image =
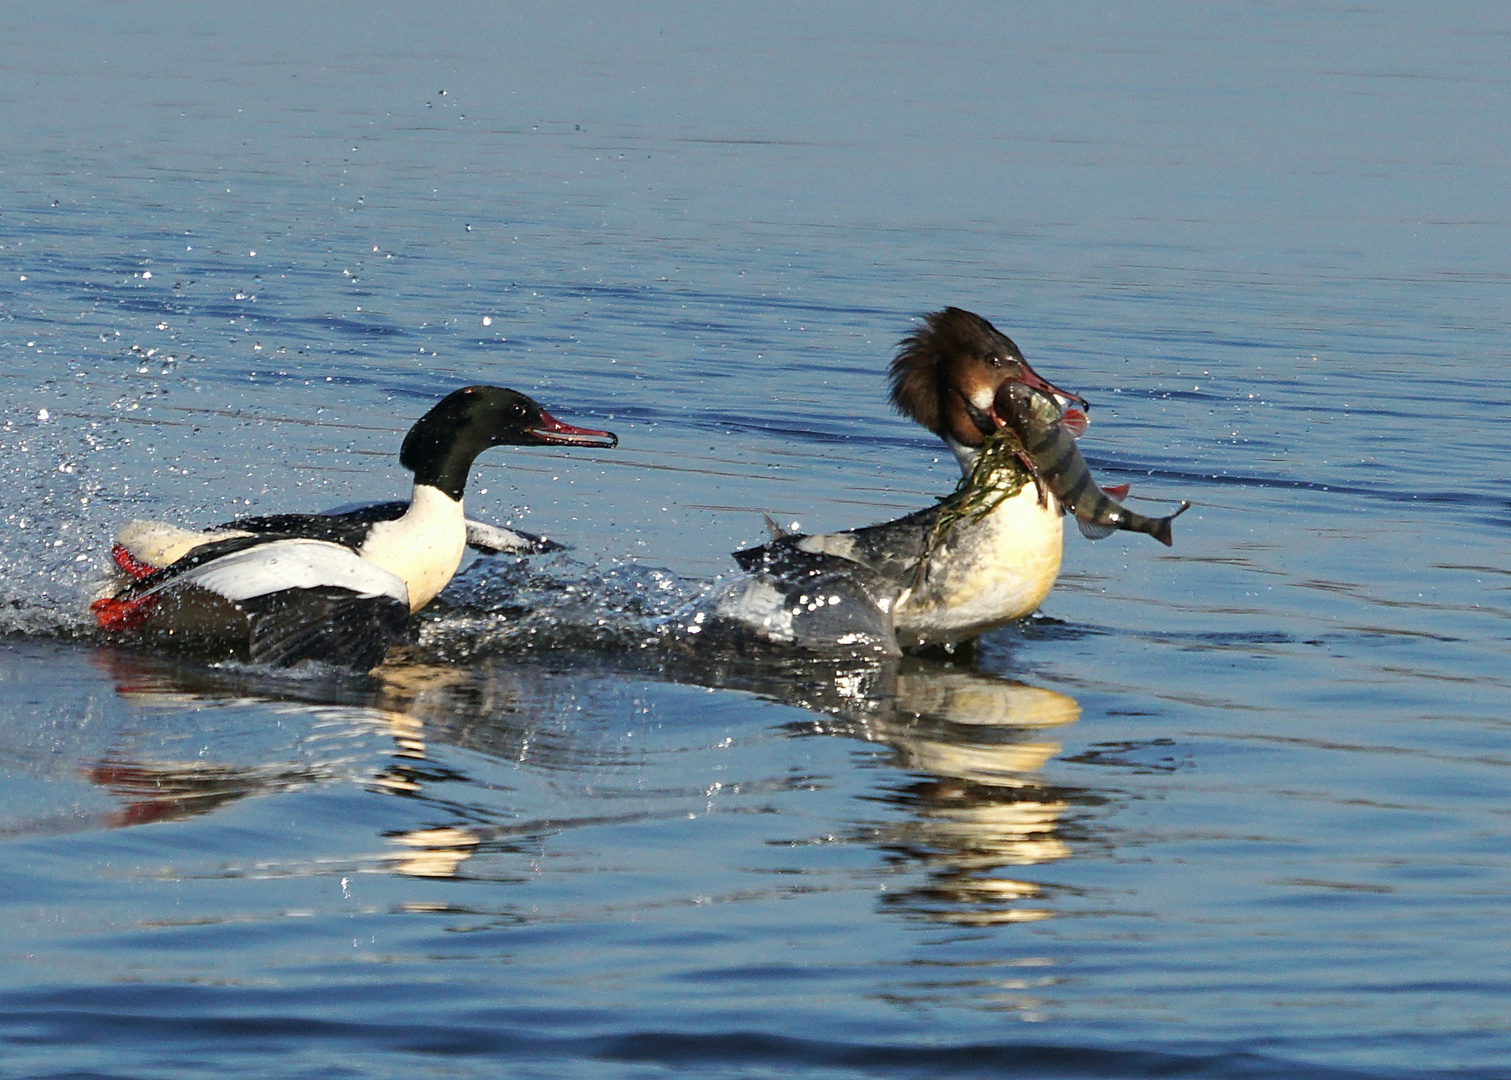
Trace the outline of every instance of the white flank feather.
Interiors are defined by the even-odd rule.
[[[361,597],[388,596],[408,605],[408,590],[402,578],[368,562],[340,544],[310,539],[289,539],[270,542],[214,559],[163,584],[168,589],[181,583],[199,586],[235,602],[290,589],[329,587],[345,589]]]
[[[133,558],[151,567],[162,568],[172,564],[195,548],[215,541],[251,535],[245,531],[228,529],[203,531],[190,530],[165,522],[138,519],[122,524],[115,537],[115,543],[124,548]]]

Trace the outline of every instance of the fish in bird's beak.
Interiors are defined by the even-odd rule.
[[[1086,430],[1089,424],[1088,412],[1090,404],[1078,394],[1062,390],[1046,380],[1031,368],[1026,361],[1018,360],[1017,365],[1019,374],[1013,381],[1048,396],[1062,411],[1061,422],[1074,438],[1079,438]],[[973,410],[972,419],[984,434],[990,434],[1005,424],[1006,419],[999,414],[995,402],[988,410]]]
[[[1040,376],[1024,361],[1018,360],[1016,364],[1019,374],[1008,382],[1024,385],[1049,397],[1062,411],[1061,423],[1075,439],[1084,434],[1089,424],[1089,403],[1079,395],[1058,388]],[[995,400],[990,407],[983,409],[976,406],[963,392],[959,392],[966,414],[983,436],[990,436],[1006,424],[1006,418],[999,414]]]
[[[618,437],[612,432],[573,426],[560,421],[541,409],[539,420],[527,429],[528,433],[543,444],[584,446],[603,448],[617,447]]]
[[[1024,361],[1019,361],[1021,375],[1018,381],[1031,388],[1052,397],[1063,410],[1074,404],[1080,406],[1082,410],[1089,410],[1090,406],[1086,400],[1077,394],[1062,390],[1041,377]]]

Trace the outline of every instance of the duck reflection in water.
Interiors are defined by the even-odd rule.
[[[392,745],[376,762],[327,735],[323,751],[283,760],[239,764],[141,760],[114,753],[91,764],[89,776],[126,803],[112,823],[128,826],[210,812],[244,796],[343,781],[427,805],[425,825],[384,835],[387,850],[356,857],[354,865],[421,877],[463,876],[477,855],[497,855],[481,873],[492,880],[526,880],[492,867],[539,857],[549,838],[578,826],[686,816],[686,799],[703,797],[699,785],[637,801],[640,793],[603,801],[602,813],[554,815],[538,805],[499,810],[466,802],[473,780],[429,754],[434,743],[532,767],[536,772],[638,775],[645,759],[603,734],[623,723],[613,696],[640,679],[740,691],[806,710],[808,715],[783,727],[789,737],[841,736],[891,748],[895,766],[866,799],[890,810],[853,823],[848,839],[876,848],[896,868],[922,871],[920,883],[882,894],[884,908],[907,917],[968,926],[1030,921],[1053,915],[1045,884],[1029,879],[1023,870],[1072,856],[1064,820],[1074,805],[1098,802],[1091,794],[1042,782],[1038,771],[1061,749],[1054,733],[1079,718],[1079,704],[1064,694],[933,660],[912,658],[837,662],[728,656],[694,669],[672,655],[655,663],[555,658],[549,666],[516,656],[478,658],[466,667],[412,661],[387,664],[376,677],[281,679],[253,669],[209,669],[120,652],[102,651],[119,693],[146,708],[253,700],[376,736]],[[601,691],[596,730],[575,717]],[[772,776],[759,783],[796,790],[809,780]]]
[[[873,798],[901,814],[857,826],[852,836],[881,850],[899,871],[914,865],[927,875],[921,884],[883,893],[883,906],[905,916],[960,925],[982,925],[1034,921],[1052,916],[1045,886],[1014,869],[1055,862],[1072,855],[1064,819],[1075,803],[1088,801],[1087,793],[1043,783],[1037,772],[1062,749],[1052,734],[1080,718],[1080,705],[1065,694],[932,661],[910,658],[873,666],[867,675],[852,671],[833,680],[836,688],[865,684],[865,691],[812,720],[788,725],[793,735],[842,735],[892,747],[896,765],[908,775],[887,779]]]
[[[416,712],[450,686],[467,682],[466,673],[454,668],[397,669],[385,683],[338,673],[322,678],[280,678],[264,670],[230,667],[216,668],[104,649],[95,658],[109,671],[120,697],[146,708],[202,709],[207,704],[247,701],[288,711],[318,714],[316,722],[341,728],[379,732],[393,741],[392,761],[386,767],[353,776],[348,748],[339,737],[326,739],[325,752],[301,755],[300,759],[233,763],[212,760],[141,760],[114,751],[85,766],[87,777],[125,803],[106,823],[123,827],[175,820],[210,813],[245,797],[358,779],[373,789],[399,795],[420,794],[426,782],[443,778],[427,761],[424,723]],[[385,833],[392,850],[366,859],[402,874],[423,877],[449,877],[477,848],[482,839],[460,824]]]

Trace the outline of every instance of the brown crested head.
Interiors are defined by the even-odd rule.
[[[951,307],[925,315],[922,324],[899,343],[899,350],[890,367],[891,400],[896,408],[935,434],[975,447],[1001,425],[992,405],[997,389],[1007,382],[1018,382],[1063,399],[1084,403],[1078,396],[1061,391],[1032,370],[1013,341],[977,314]]]

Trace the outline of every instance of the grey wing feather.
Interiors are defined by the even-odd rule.
[[[484,554],[536,554],[567,549],[565,545],[543,537],[521,531],[507,529],[468,519],[466,523],[467,531],[467,545]]]
[[[406,639],[409,622],[408,606],[388,596],[362,597],[342,588],[327,588],[274,593],[241,602],[240,606],[250,614],[249,660],[274,667],[287,667],[309,659],[363,673],[380,664],[389,646]]]

